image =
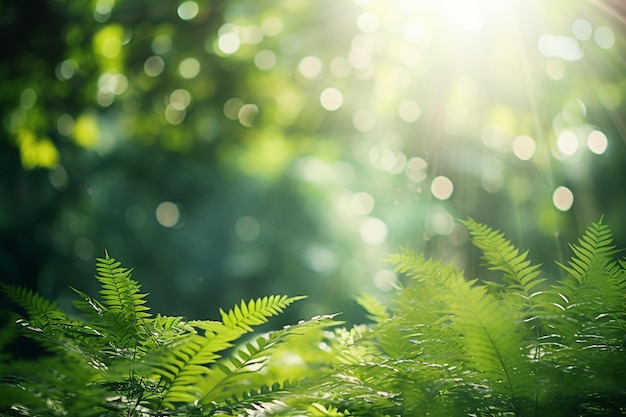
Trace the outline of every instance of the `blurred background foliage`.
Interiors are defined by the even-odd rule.
[[[106,250],[134,270],[155,311],[207,319],[242,299],[270,294],[311,295],[285,321],[343,310],[346,320],[363,320],[353,299],[360,291],[388,294],[398,279],[384,259],[402,245],[456,263],[474,277],[477,263],[464,229],[454,219],[470,217],[504,231],[551,274],[554,260],[570,256],[566,245],[602,215],[625,247],[625,43],[624,6],[619,0],[347,0],[343,1],[243,0],[37,0],[0,2],[1,59],[0,216],[0,280],[26,285],[66,306],[70,295],[67,285],[95,293],[94,258]]]

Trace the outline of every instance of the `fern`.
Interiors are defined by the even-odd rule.
[[[389,319],[389,315],[385,306],[378,300],[374,297],[368,294],[362,294],[355,299],[361,307],[362,307],[369,313],[368,318],[373,321],[377,323],[381,323]]]
[[[607,225],[602,224],[602,219],[598,223],[594,223],[586,230],[584,236],[578,241],[580,245],[570,245],[574,255],[568,263],[570,267],[560,264],[559,265],[575,278],[579,285],[582,285],[594,267],[604,268],[609,258],[616,253],[615,248],[612,244],[612,233]]]
[[[199,403],[206,406],[214,404],[225,403],[234,410],[250,410],[249,404],[251,400],[271,403],[274,412],[278,404],[272,402],[269,393],[279,391],[262,389],[250,391],[249,385],[267,386],[267,377],[260,375],[258,371],[264,367],[272,355],[276,354],[278,348],[293,341],[303,335],[316,332],[327,327],[335,325],[334,316],[318,316],[306,321],[302,321],[295,325],[257,337],[252,342],[247,342],[233,352],[229,357],[217,362],[200,385],[203,395]],[[281,395],[273,399],[280,399],[282,405],[292,407],[291,401],[295,398],[291,393],[287,392],[287,388],[293,389],[297,387],[296,381],[290,382],[282,380],[273,381],[272,387],[279,387],[281,381],[283,381]],[[244,400],[240,403],[236,402],[237,397]],[[279,375],[285,375],[282,371]]]
[[[626,273],[622,264],[612,261],[611,257],[617,252],[612,244],[612,234],[609,228],[600,221],[591,225],[579,241],[579,245],[570,245],[574,255],[568,263],[569,266],[559,264],[568,274],[555,288],[560,299],[554,303],[570,320],[571,324],[583,320],[588,322],[587,328],[597,335],[601,334],[603,329],[613,329],[619,333],[611,335],[612,343],[621,343],[623,335],[626,331],[626,325],[623,310],[626,305],[624,295],[624,288],[626,288]],[[572,328],[572,335],[580,333]]]
[[[421,354],[429,357],[453,359],[451,355],[442,356],[437,354],[447,343],[452,352],[458,352],[456,359],[458,366],[465,372],[470,372],[464,378],[468,383],[481,384],[488,380],[489,395],[500,395],[511,399],[512,412],[521,408],[522,399],[535,383],[532,371],[524,359],[522,348],[526,333],[519,327],[520,313],[500,302],[482,286],[475,286],[475,281],[466,282],[461,274],[439,264],[425,261],[419,256],[412,257],[406,253],[399,259],[399,269],[430,289],[437,299],[443,301],[434,312],[438,317],[434,320],[432,316],[426,318],[438,324],[434,326],[421,320],[412,324],[421,330],[420,334],[410,333],[411,337],[419,337],[427,339],[419,343],[424,349]],[[443,338],[441,323],[445,323],[444,329],[453,334]]]
[[[570,245],[573,255],[567,265],[559,264],[567,274],[554,288],[555,312],[561,319],[554,321],[552,334],[550,340],[555,347],[552,353],[558,360],[554,361],[556,366],[573,381],[569,384],[575,392],[603,392],[624,395],[623,390],[617,389],[626,369],[626,362],[624,355],[626,328],[626,299],[623,292],[626,287],[626,270],[622,261],[616,263],[610,258],[617,252],[612,243],[612,232],[601,220],[588,227],[576,245]],[[575,399],[584,404],[592,404],[596,401],[590,395]],[[596,406],[586,405],[592,408]]]
[[[66,317],[58,308],[56,304],[42,297],[38,294],[29,289],[21,287],[0,283],[0,289],[14,302],[24,309],[26,313],[32,320],[57,318],[62,319]]]
[[[284,308],[296,301],[306,298],[305,296],[293,297],[284,296],[273,296],[260,298],[256,300],[251,300],[247,303],[243,302],[226,313],[223,309],[219,309],[224,325],[234,329],[239,328],[247,332],[253,331],[251,326],[265,324],[268,318],[282,312]]]
[[[626,287],[625,261],[614,262],[609,258],[615,253],[608,228],[600,223],[590,226],[577,246],[572,246],[575,255],[565,269],[570,275],[551,287],[545,286],[538,267],[527,261],[528,252],[520,252],[500,233],[469,219],[463,223],[469,228],[474,243],[483,253],[483,258],[490,269],[502,272],[502,283],[496,292],[488,291],[494,285],[476,280],[466,281],[460,271],[408,251],[390,256],[397,269],[411,279],[396,295],[392,309],[392,317],[376,321],[370,332],[359,343],[372,339],[380,352],[343,370],[350,375],[352,388],[346,390],[346,384],[338,383],[335,389],[344,391],[343,399],[362,391],[353,387],[366,386],[402,400],[396,403],[402,415],[422,414],[529,415],[600,415],[626,412],[625,393],[618,381],[626,370],[624,347],[626,304],[623,291]]]
[[[470,287],[469,283],[457,282],[453,289],[457,301],[452,305],[453,325],[462,335],[464,350],[464,359],[475,373],[473,382],[479,384],[486,380],[490,390],[495,394],[510,399],[511,411],[519,414],[525,400],[529,398],[538,381],[534,377],[532,366],[526,361],[524,348],[528,331],[519,325],[519,313],[506,305],[495,302],[494,298],[487,294],[484,287]]]
[[[472,238],[472,244],[482,251],[482,258],[490,270],[502,272],[502,286],[499,293],[506,301],[518,305],[519,313],[525,316],[524,321],[531,325],[534,337],[528,337],[528,343],[532,345],[530,352],[534,361],[540,362],[545,351],[542,344],[544,335],[547,330],[546,325],[541,319],[550,308],[549,300],[546,299],[542,285],[546,280],[542,278],[537,278],[541,275],[540,265],[534,265],[527,259],[529,251],[521,253],[510,241],[506,239],[504,234],[471,219],[462,222],[468,229]],[[539,401],[539,393],[536,392],[533,401],[535,409]],[[485,282],[489,285],[493,283]]]
[[[219,352],[231,347],[231,342],[237,338],[239,333],[227,329],[221,323],[215,322],[211,323],[207,322],[203,326],[204,334],[198,334],[194,331],[179,339],[175,342],[166,346],[156,353],[154,359],[148,357],[148,363],[154,362],[153,372],[160,377],[160,380],[167,388],[162,404],[173,409],[173,402],[195,402],[199,397],[196,384],[209,370],[207,365],[213,363],[220,357]]]
[[[531,304],[531,298],[539,294],[537,287],[541,285],[546,279],[537,278],[540,274],[540,265],[533,265],[527,259],[528,251],[522,253],[505,238],[504,234],[494,230],[483,224],[478,223],[471,219],[461,222],[467,227],[472,237],[472,243],[483,252],[483,258],[487,263],[489,269],[503,272],[503,279],[508,291],[521,296],[524,301]]]
[[[320,317],[248,342],[233,352],[227,353],[246,334],[303,297],[271,296],[240,303],[227,312],[220,310],[223,321],[188,321],[182,318],[148,314],[145,297],[138,283],[131,279],[131,271],[105,253],[105,257],[97,259],[97,279],[101,282],[100,300],[73,288],[78,297],[73,303],[84,319],[75,319],[60,311],[56,305],[28,289],[2,284],[2,290],[27,312],[26,317],[14,317],[31,337],[54,348],[58,356],[52,357],[43,369],[37,367],[43,364],[2,366],[2,373],[10,376],[0,379],[0,397],[8,399],[0,406],[25,414],[50,415],[100,415],[105,410],[116,415],[143,415],[168,411],[174,414],[195,415],[204,414],[199,406],[215,411],[222,407],[242,411],[263,408],[253,398],[270,403],[278,400],[260,379],[253,377],[275,347],[318,326],[334,325],[333,317]],[[80,394],[84,401],[71,400],[76,396],[64,397],[69,392],[79,392],[84,389],[88,394]],[[59,413],[43,411],[52,405]],[[212,385],[209,376],[219,375]],[[57,370],[48,376],[45,369]],[[247,388],[238,387],[238,383],[245,384]]]
[[[617,252],[612,244],[612,234],[609,228],[600,221],[591,225],[579,241],[579,245],[570,245],[574,254],[567,266],[560,264],[563,269],[568,273],[568,277],[562,281],[562,285],[557,287],[559,293],[565,302],[561,307],[573,314],[581,314],[588,318],[593,318],[598,325],[607,324],[617,324],[619,329],[623,334],[626,329],[624,317],[621,313],[626,305],[623,291],[626,286],[626,278],[624,268],[617,263],[612,261],[611,257]]]
[[[119,329],[117,334],[130,340],[142,340],[145,336],[145,330],[143,326],[150,314],[146,312],[150,309],[144,305],[147,294],[139,292],[140,288],[139,284],[131,278],[132,270],[121,267],[121,263],[112,258],[105,251],[105,258],[98,258],[96,265],[98,274],[96,278],[103,284],[100,293],[103,301],[102,305],[106,308],[104,315],[111,327]]]
[[[573,256],[562,268],[564,276],[549,282],[528,259],[528,252],[519,251],[503,234],[470,219],[464,222],[489,269],[502,273],[499,285],[478,279],[466,280],[462,271],[407,250],[389,256],[397,271],[405,276],[388,305],[367,294],[356,298],[374,323],[341,329],[335,315],[319,316],[263,335],[250,333],[302,297],[276,295],[240,302],[229,310],[219,309],[220,320],[189,320],[174,316],[151,315],[138,283],[131,279],[131,272],[107,254],[97,261],[97,278],[102,286],[98,299],[76,289],[74,304],[83,318],[74,318],[31,290],[2,284],[1,289],[26,312],[24,317],[12,314],[18,329],[50,349],[50,355],[33,361],[15,361],[5,352],[0,363],[0,413],[4,415],[166,416],[372,416],[431,415],[520,416],[626,415],[626,391],[622,383],[626,368],[626,260],[615,261],[611,230],[600,221],[587,228],[577,245],[571,245]],[[2,345],[6,346],[14,328],[0,333]]]

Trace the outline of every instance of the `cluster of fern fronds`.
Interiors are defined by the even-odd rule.
[[[398,415],[467,416],[563,416],[626,415],[626,261],[612,259],[616,253],[609,228],[600,221],[589,226],[577,245],[570,245],[574,256],[562,267],[563,275],[557,279],[543,278],[539,265],[535,265],[501,233],[470,219],[464,222],[489,269],[500,272],[498,282],[468,280],[451,265],[444,265],[408,251],[391,256],[391,260],[410,281],[399,292],[389,311],[368,296],[361,301],[376,323],[363,337],[374,351],[368,358],[343,366],[343,373],[378,393],[387,393],[397,405]]]
[[[13,319],[19,328],[51,352],[34,361],[16,361],[4,354],[0,367],[0,412],[15,415],[148,416],[152,415],[311,416],[406,416],[410,415],[457,416],[581,416],[626,414],[626,261],[613,259],[616,254],[609,228],[600,221],[589,226],[573,250],[572,260],[562,265],[562,277],[548,277],[501,233],[469,219],[465,223],[488,268],[498,272],[498,282],[465,279],[461,271],[406,250],[389,258],[407,278],[388,307],[365,294],[357,299],[374,323],[345,329],[331,316],[320,316],[267,334],[253,334],[254,328],[302,297],[272,296],[241,303],[229,311],[220,310],[221,321],[195,320],[149,314],[144,295],[128,270],[107,255],[97,263],[97,277],[103,286],[98,300],[75,289],[80,318],[73,317],[28,289],[3,285],[4,292],[26,311]]]
[[[260,369],[274,350],[292,337],[321,329],[334,323],[331,316],[318,317],[281,330],[246,339],[256,325],[262,324],[302,297],[272,296],[241,303],[228,312],[220,310],[222,321],[196,320],[150,314],[145,298],[137,282],[131,279],[131,272],[107,254],[105,258],[97,260],[97,278],[101,283],[100,300],[74,289],[79,298],[73,303],[83,317],[74,318],[63,312],[54,304],[25,288],[3,285],[2,290],[27,312],[25,317],[16,317],[15,323],[52,353],[36,361],[14,361],[4,356],[0,376],[0,410],[17,415],[134,416],[161,415],[236,415],[246,410],[284,407],[279,400],[282,391],[291,387],[290,381],[274,381],[269,384]]]

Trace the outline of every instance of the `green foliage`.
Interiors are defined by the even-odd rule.
[[[498,282],[466,280],[462,272],[409,251],[393,255],[391,260],[410,281],[398,292],[393,304],[391,318],[379,318],[364,339],[374,339],[375,353],[349,370],[361,381],[371,380],[373,372],[378,373],[376,390],[400,395],[400,415],[430,414],[435,415],[622,415],[626,410],[626,392],[621,381],[626,370],[626,358],[624,349],[626,301],[625,297],[626,273],[624,261],[615,262],[610,257],[615,254],[610,229],[600,221],[589,226],[577,246],[571,246],[574,254],[567,266],[562,265],[565,275],[558,279],[541,278],[540,268],[528,260],[528,252],[519,252],[504,235],[470,219],[464,222],[489,269],[501,272]]]
[[[494,281],[468,279],[453,266],[430,260],[407,250],[391,256],[390,260],[407,279],[395,295],[388,311],[369,296],[358,297],[359,303],[365,307],[374,323],[370,326],[336,331],[330,340],[334,351],[341,352],[330,374],[311,392],[329,392],[324,401],[316,399],[328,409],[334,407],[344,415],[385,415],[522,416],[623,415],[626,411],[626,391],[621,383],[626,368],[624,319],[626,311],[625,285],[626,281],[626,262],[610,259],[615,253],[609,228],[601,222],[589,226],[577,246],[572,246],[573,256],[560,277],[544,277],[539,266],[529,261],[528,252],[520,251],[501,233],[470,219],[464,222],[488,269],[500,272]]]
[[[249,341],[244,340],[244,336],[294,302],[305,297],[272,296],[244,302],[227,312],[220,310],[223,321],[195,320],[149,314],[145,299],[138,283],[131,279],[131,272],[107,254],[97,261],[97,279],[101,282],[100,301],[74,289],[80,298],[73,303],[84,319],[75,319],[61,312],[55,305],[29,290],[4,284],[2,290],[27,313],[15,321],[26,330],[26,335],[40,342],[54,354],[32,362],[6,358],[2,365],[0,392],[0,409],[19,415],[144,415],[163,412],[179,415],[207,415],[240,412],[245,409],[255,409],[261,399],[276,395],[292,384],[284,381],[274,381],[266,385],[267,380],[258,377],[256,372],[266,361],[272,350],[291,337],[334,323],[331,316],[317,317],[282,330],[258,336]]]
[[[576,246],[560,277],[545,277],[536,265],[499,232],[470,219],[464,222],[487,267],[502,274],[493,281],[466,278],[463,272],[405,249],[389,258],[405,277],[388,307],[367,293],[357,298],[374,324],[340,328],[334,316],[318,316],[277,331],[249,336],[253,329],[303,297],[271,296],[240,303],[228,311],[220,309],[221,321],[195,320],[149,314],[144,295],[128,270],[107,255],[97,261],[97,278],[102,285],[99,301],[75,290],[80,297],[75,304],[83,318],[73,318],[31,291],[3,284],[3,291],[27,313],[16,320],[20,329],[50,350],[52,354],[33,361],[12,360],[4,354],[0,382],[0,407],[16,415],[116,415],[391,416],[424,415],[524,416],[623,415],[626,411],[626,392],[621,381],[626,370],[626,261],[612,259],[616,253],[610,229],[600,221],[589,226]],[[5,346],[12,335],[8,328],[0,339]]]

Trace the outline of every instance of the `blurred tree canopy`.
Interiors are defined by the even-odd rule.
[[[343,311],[348,321],[356,317],[354,296],[362,291],[389,292],[398,279],[384,259],[403,245],[456,263],[470,272],[475,265],[464,229],[455,219],[470,217],[507,232],[517,245],[552,259],[568,255],[562,243],[577,237],[585,225],[603,216],[624,246],[626,77],[624,7],[618,0],[355,0],[351,1],[227,0],[148,1],[144,0],[41,0],[0,3],[1,76],[0,199],[0,280],[30,286],[64,304],[69,297],[67,285],[93,292],[93,259],[106,249],[132,267],[159,312],[205,318],[243,298],[278,293],[311,295],[298,316]]]

